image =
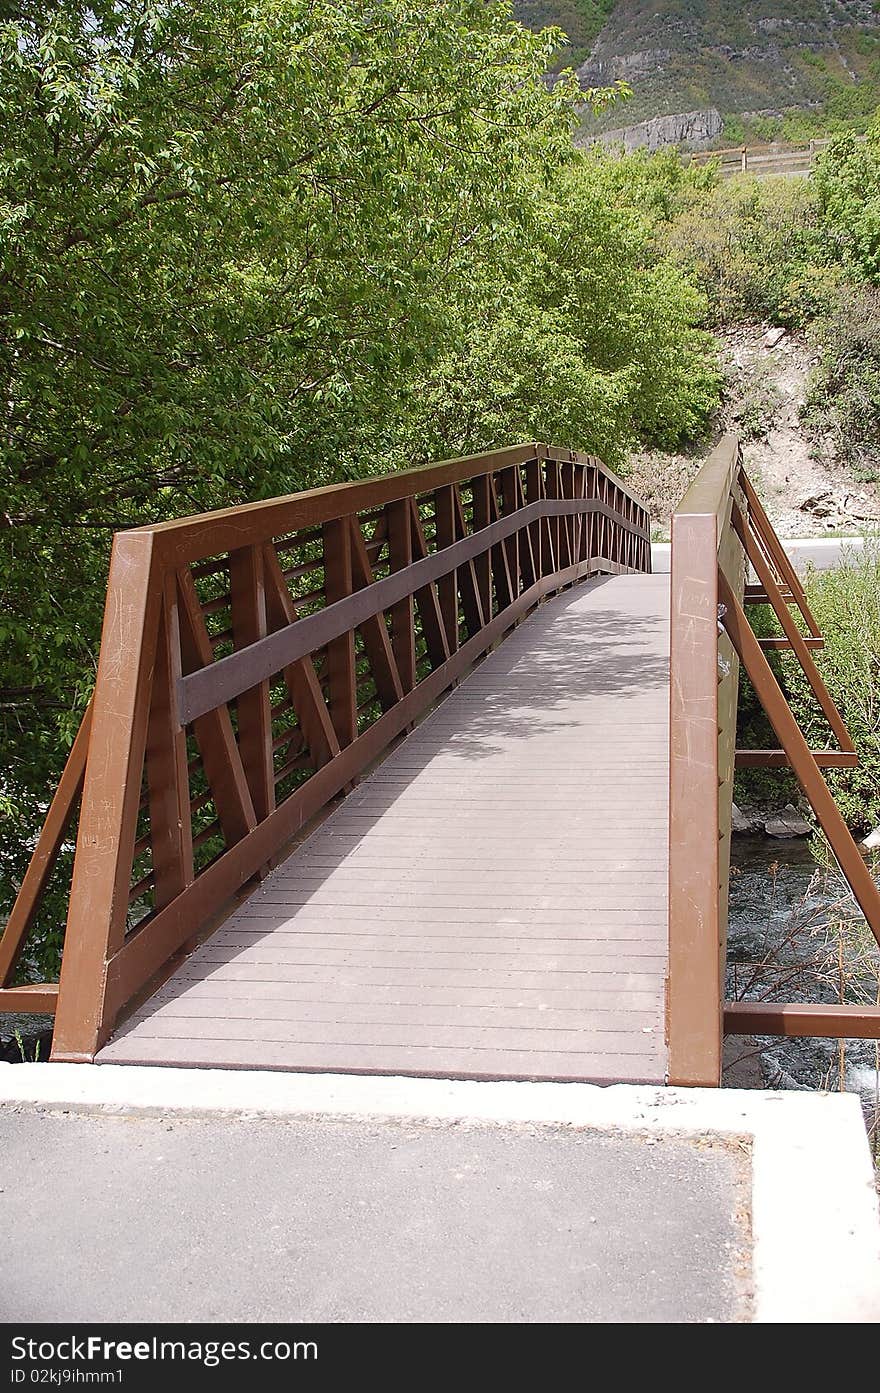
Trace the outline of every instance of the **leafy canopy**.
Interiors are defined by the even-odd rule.
[[[619,459],[636,439],[672,440],[701,428],[716,393],[708,346],[693,327],[706,308],[682,271],[659,262],[650,217],[621,186],[610,159],[575,156],[570,136],[580,95],[565,77],[550,88],[543,78],[561,34],[533,34],[512,21],[508,0],[79,0],[22,0],[0,23],[0,472],[1,811],[0,902],[9,903],[94,675],[110,537],[115,529],[517,439],[544,436]]]

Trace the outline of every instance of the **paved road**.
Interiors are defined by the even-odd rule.
[[[750,1265],[739,1221],[746,1156],[722,1143],[529,1126],[332,1120],[196,1118],[48,1113],[8,1105],[0,1110],[0,1162],[6,1278],[0,1298],[0,1321],[126,1321],[538,1322],[727,1321],[748,1317],[748,1308],[735,1274]]]
[[[863,538],[859,537],[831,538],[784,539],[785,549],[794,562],[798,571],[804,571],[810,566],[819,570],[832,569],[843,564],[863,548]],[[670,543],[653,543],[652,548],[652,566],[655,573],[667,573],[670,567]]]

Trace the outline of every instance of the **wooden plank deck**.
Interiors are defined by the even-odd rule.
[[[503,1078],[662,1082],[665,1076],[664,983],[667,963],[668,575],[611,577],[588,582],[542,605],[403,742],[120,1030],[97,1057],[102,1062]]]

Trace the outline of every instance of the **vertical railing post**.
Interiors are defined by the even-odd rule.
[[[577,524],[579,520],[574,515],[561,518],[561,535],[562,541],[560,567],[569,568],[577,559]],[[563,462],[560,468],[560,496],[565,499],[573,499],[575,495],[575,475],[577,466],[572,462]]]
[[[186,734],[178,719],[176,689],[181,672],[181,652],[176,578],[172,572],[165,578],[162,617],[159,633],[146,752],[146,765],[154,878],[154,906],[158,909],[169,903],[193,881],[194,871]]]
[[[257,821],[264,820],[275,808],[273,744],[269,684],[265,679],[240,695],[237,700],[238,742]],[[264,569],[262,548],[256,545],[234,550],[230,555],[230,585],[233,640],[235,649],[245,648],[265,637],[268,632]]]
[[[357,707],[354,632],[350,631],[328,643],[326,672],[329,695],[329,709],[340,747],[344,748],[355,740],[357,733]],[[323,523],[324,582],[325,602],[329,605],[350,595],[353,589],[352,562],[350,532],[352,521],[349,515]]]
[[[720,576],[741,594],[744,576],[743,549],[731,521],[741,465],[738,442],[729,436],[717,446],[673,515],[671,552],[669,884],[667,1014],[668,1072],[672,1084],[718,1086],[721,1071],[728,866],[738,675],[735,652],[722,630],[719,603]]]
[[[151,696],[151,686],[163,593],[154,566],[152,533],[117,534],[113,545],[82,802],[53,1039],[52,1059],[66,1061],[91,1060],[114,1024],[106,1017],[107,963],[124,942]]]
[[[519,467],[509,467],[500,472],[500,491],[502,516],[507,517],[517,512],[520,506]],[[511,590],[510,601],[515,600],[519,596],[521,585],[520,560],[520,533],[516,532],[503,543],[507,561],[507,572],[510,577]]]
[[[193,726],[204,772],[224,838],[228,847],[246,837],[256,824],[257,818],[228,707],[223,704],[195,720]],[[187,672],[210,666],[213,660],[213,651],[191,569],[184,565],[177,574],[179,623],[183,669]]]
[[[585,518],[584,525],[584,535],[582,543],[583,555],[584,560],[591,562],[596,555],[596,515],[588,513]],[[583,489],[585,498],[595,498],[597,493],[597,486],[598,468],[593,464],[586,468]]]
[[[532,573],[529,584],[536,581],[544,575],[544,523],[539,519],[529,525],[528,530],[531,546],[531,553],[529,561],[529,569]],[[544,496],[544,481],[542,461],[537,459],[526,462],[526,503],[531,504],[540,501]]]
[[[485,474],[476,477],[472,482],[473,518],[472,525],[475,534],[490,523],[490,495],[489,478]],[[492,615],[492,582],[490,553],[486,551],[475,559],[474,568],[481,607],[485,622],[489,622]]]
[[[583,514],[578,520],[576,559],[579,563],[589,560],[589,517]],[[583,465],[577,465],[575,480],[576,496],[581,499],[586,499],[587,495],[588,480],[590,471],[589,466]]]
[[[446,633],[449,651],[452,656],[459,648],[458,597],[457,571],[454,567],[448,575],[442,576],[438,582],[438,599]],[[456,518],[453,484],[436,489],[434,497],[436,546],[439,552],[452,545],[456,538]]]
[[[498,610],[502,611],[512,603],[517,594],[516,585],[509,563],[507,547],[503,541],[491,549],[491,576],[492,592],[496,596]],[[487,476],[489,485],[490,507],[490,521],[501,520],[504,515],[504,502],[499,479],[495,476]],[[508,537],[507,541],[516,540]]]
[[[547,574],[551,574],[562,568],[561,551],[562,520],[559,516],[547,518],[546,535],[549,543],[550,563]],[[548,459],[545,465],[545,498],[557,500],[561,497],[560,464],[556,459]]]
[[[415,590],[415,610],[419,618],[425,643],[427,657],[433,670],[441,666],[451,657],[437,592],[432,583]],[[424,558],[430,555],[417,497],[412,496],[409,510],[412,551],[414,558]]]
[[[671,553],[669,887],[669,958],[667,996],[668,1082],[679,1085],[718,1086],[721,1071],[722,1003],[719,980],[721,926],[719,920],[718,731],[718,544],[716,515],[710,514],[673,514]]]
[[[391,607],[391,643],[403,693],[411,691],[416,681],[416,663],[413,595],[409,595]],[[389,566],[391,572],[403,569],[412,563],[412,543],[411,500],[407,498],[387,505],[386,510],[388,538]]]
[[[486,622],[474,560],[468,560],[458,568],[458,580],[463,614],[466,628],[469,638],[474,638],[479,634]],[[464,540],[469,534],[464,510],[458,487],[453,483],[452,490],[456,536],[456,540]]]
[[[311,658],[306,656],[285,668],[284,679],[315,768],[320,768],[340,753],[340,747]],[[285,582],[274,544],[268,542],[263,549],[263,565],[266,590],[268,617],[274,628],[279,628],[296,622],[298,612]]]
[[[597,517],[597,543],[596,548],[598,557],[610,560],[611,547],[609,543],[609,520],[604,513],[599,513]],[[597,496],[602,503],[608,504],[608,482],[604,474],[598,473],[597,478]]]

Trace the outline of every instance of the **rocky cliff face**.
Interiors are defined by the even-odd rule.
[[[575,143],[592,143],[593,138],[604,144],[622,145],[627,152],[641,148],[654,151],[667,146],[683,146],[693,149],[706,148],[718,139],[723,129],[723,120],[716,107],[701,111],[695,111],[658,117],[629,126],[611,129],[602,133],[597,137],[584,136]]]
[[[619,0],[577,70],[582,86],[595,88],[623,78],[635,91],[626,111],[628,127],[659,117],[716,109],[724,115],[817,108],[828,99],[829,84],[852,84],[863,79],[880,80],[880,15],[872,0]],[[590,127],[595,132],[621,127],[621,109],[614,109]]]

